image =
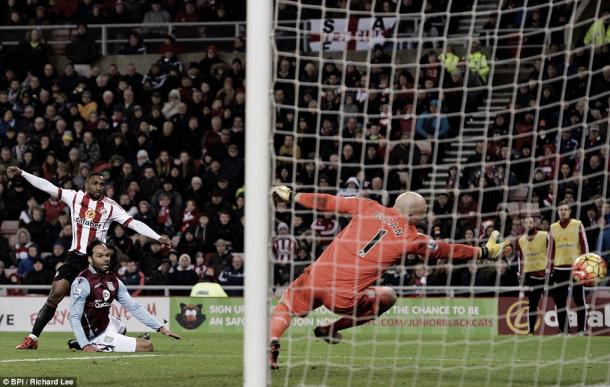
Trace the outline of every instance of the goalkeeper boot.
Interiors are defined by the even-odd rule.
[[[342,334],[339,332],[332,332],[332,335],[329,327],[325,327],[319,326],[314,329],[314,333],[315,337],[323,339],[325,341],[330,344],[337,344],[341,342],[342,338]]]
[[[69,349],[79,350],[83,350],[82,349],[78,343],[79,342],[75,339],[71,339],[67,342]]]
[[[22,343],[17,346],[16,345],[16,349],[22,350],[23,349],[38,349],[38,340],[35,340],[28,335],[23,339]]]
[[[270,343],[270,366],[271,370],[277,370],[279,369],[278,360],[280,351],[280,347],[279,340],[275,339],[272,339]]]

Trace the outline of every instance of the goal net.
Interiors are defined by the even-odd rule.
[[[582,222],[589,250],[608,258],[610,247],[610,206],[608,202],[608,117],[610,97],[610,5],[602,0],[304,0],[276,0],[274,5],[273,48],[272,178],[275,185],[287,185],[297,192],[334,194],[343,197],[365,197],[390,208],[399,194],[407,190],[419,192],[427,201],[430,214],[416,225],[419,232],[437,240],[483,246],[494,229],[512,242],[512,253],[500,260],[457,260],[405,254],[372,285],[393,287],[399,297],[394,306],[376,320],[344,331],[341,344],[329,345],[314,336],[313,329],[340,318],[322,305],[302,318],[296,318],[280,339],[279,370],[270,374],[273,385],[379,386],[394,385],[493,385],[610,384],[609,353],[610,306],[604,286],[586,290],[586,336],[578,337],[576,305],[570,300],[566,310],[572,336],[561,335],[555,305],[548,295],[549,281],[537,288],[542,294],[533,329],[528,324],[528,298],[533,289],[523,282],[523,261],[517,258],[518,240],[524,233],[523,219],[532,216],[538,230],[547,230],[558,219],[557,206],[565,199],[571,210],[571,217]],[[275,200],[273,208],[273,229],[269,284],[273,307],[288,285],[322,254],[351,220],[346,214],[329,213]],[[361,245],[381,239],[362,232]]]

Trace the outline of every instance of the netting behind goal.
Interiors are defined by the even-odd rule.
[[[494,229],[514,243],[523,233],[522,218],[532,215],[538,228],[545,231],[557,219],[556,206],[564,199],[570,204],[573,218],[582,220],[590,250],[608,258],[610,247],[610,206],[608,202],[609,155],[608,118],[610,95],[610,5],[602,0],[545,1],[541,0],[351,0],[275,1],[273,160],[274,184],[286,184],[298,192],[328,193],[346,197],[367,197],[391,208],[397,195],[411,189],[427,198],[430,216],[416,227],[434,239],[482,246]],[[589,337],[581,338],[546,338],[558,332],[553,303],[541,302],[535,335],[528,338],[527,297],[515,253],[499,261],[456,261],[408,255],[381,276],[377,284],[394,287],[400,297],[395,306],[375,322],[344,331],[344,342],[333,347],[315,339],[311,330],[337,317],[323,307],[296,321],[281,340],[280,373],[273,374],[273,385],[526,385],[610,383],[607,342],[596,336],[609,334],[605,321],[610,321],[603,292],[587,292]],[[271,288],[276,297],[318,257],[350,220],[346,217],[308,209],[296,204],[275,202]],[[577,316],[570,310],[569,319],[573,327]]]

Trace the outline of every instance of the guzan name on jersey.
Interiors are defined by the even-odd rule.
[[[125,228],[133,219],[124,209],[111,199],[103,197],[97,201],[81,190],[77,191],[58,188],[58,196],[70,208],[72,224],[72,242],[70,250],[85,255],[87,245],[95,239],[105,242],[110,225],[114,221],[119,223]]]

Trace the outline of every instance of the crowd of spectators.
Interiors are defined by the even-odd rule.
[[[195,62],[185,63],[169,44],[161,55],[143,67],[132,63],[120,70],[114,63],[103,69],[95,64],[95,44],[72,41],[65,51],[70,62],[60,68],[38,29],[32,28],[17,49],[22,54],[17,61],[0,60],[0,215],[1,221],[18,221],[19,229],[9,244],[7,237],[0,237],[0,283],[49,284],[56,269],[65,261],[72,234],[67,208],[62,202],[35,189],[21,179],[7,180],[5,171],[10,164],[40,176],[65,189],[82,189],[87,175],[94,170],[106,176],[106,196],[116,200],[128,213],[157,231],[172,238],[173,248],[166,250],[157,242],[133,235],[116,223],[107,234],[115,268],[127,285],[157,284],[191,285],[201,280],[228,285],[243,285],[243,252],[244,173],[245,66],[239,54],[221,56],[211,43]],[[183,6],[190,10],[196,3],[151,1],[147,6],[133,1],[108,2],[78,1],[55,2],[55,9],[44,2],[7,2],[8,7],[28,19],[44,4],[50,23],[65,23],[78,19],[78,36],[88,34],[83,12],[98,9],[106,13],[134,5],[140,10],[159,7],[174,20],[180,16]],[[196,10],[203,20],[209,20],[209,7],[229,9],[236,3],[217,1],[213,4],[197,4]],[[148,20],[150,13],[129,11],[128,21]],[[78,73],[78,63],[90,65],[90,74]],[[230,16],[240,18],[241,9],[235,9]],[[77,5],[75,9],[60,8],[72,3]]]
[[[64,0],[57,1],[39,0],[20,1],[16,0],[6,0],[0,6],[0,13],[4,15],[3,26],[27,26],[62,25],[78,23],[95,24],[126,24],[149,23],[245,21],[245,0],[225,0],[205,1],[183,0],[152,0],[148,1],[132,0]]]
[[[276,130],[275,134],[276,182],[295,186],[299,190],[368,197],[387,205],[404,189],[419,190],[431,162],[443,162],[446,143],[462,137],[463,116],[478,111],[489,80],[491,50],[482,48],[477,41],[467,41],[464,48],[450,46],[437,50],[418,50],[414,63],[391,66],[390,47],[379,44],[372,49],[369,63],[302,58],[297,62],[287,55],[279,57],[275,77]],[[522,54],[531,57],[521,68],[517,67],[518,83],[505,88],[514,96],[505,108],[492,117],[493,122],[485,130],[486,138],[478,142],[474,153],[462,165],[450,167],[444,190],[437,190],[430,205],[433,215],[431,222],[418,225],[419,231],[444,240],[449,239],[476,245],[483,244],[494,228],[513,240],[522,235],[521,216],[533,213],[540,229],[547,230],[555,218],[554,205],[564,199],[573,204],[572,216],[583,221],[592,251],[610,251],[610,210],[607,172],[609,168],[607,126],[609,108],[610,72],[609,42],[571,49],[551,31],[552,39]],[[309,211],[298,206],[293,211],[282,203],[276,203],[275,284],[285,284],[313,256],[317,256],[348,222],[343,218]],[[407,257],[404,265],[385,274],[383,283],[398,285],[517,285],[519,281],[513,255],[500,263],[474,262],[459,266],[442,261],[423,264],[418,257]],[[541,19],[557,27],[571,11],[571,6],[535,7],[527,13],[516,1],[506,1],[503,9],[518,8],[521,12],[507,12],[533,29]],[[501,27],[510,29],[513,21],[503,17]],[[426,147],[431,147],[434,160],[426,158]],[[535,44],[531,34],[523,37],[531,45]]]

